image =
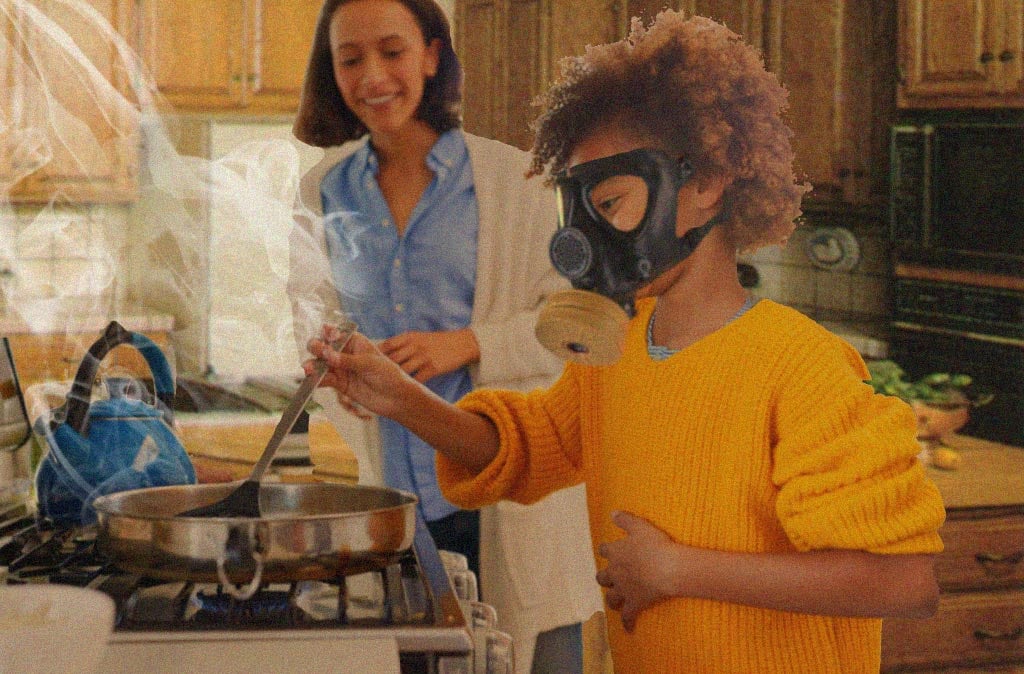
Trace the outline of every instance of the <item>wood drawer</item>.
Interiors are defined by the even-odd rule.
[[[943,594],[936,616],[924,620],[890,619],[883,621],[882,663],[884,671],[900,671],[947,665],[972,666],[1024,661],[1024,590],[998,592]]]
[[[960,519],[948,520],[940,531],[945,547],[944,552],[937,557],[935,568],[940,587],[945,590],[1005,588],[1024,585],[1024,516],[1007,516],[984,519]]]

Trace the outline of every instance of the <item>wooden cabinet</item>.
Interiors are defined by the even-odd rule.
[[[57,0],[32,0],[27,6],[7,5],[0,15],[0,194],[10,189],[10,200],[23,203],[78,202],[124,202],[132,199],[136,193],[138,154],[138,109],[132,90],[132,62],[124,59],[116,40],[105,32],[110,26],[121,35],[133,34],[132,0],[89,0],[85,13]]]
[[[532,147],[533,135],[529,127],[538,112],[530,103],[559,76],[559,61],[566,56],[582,54],[588,44],[600,44],[621,39],[627,34],[631,17],[638,16],[648,20],[664,7],[671,6],[694,13],[719,18],[745,36],[752,35],[756,44],[760,42],[764,0],[683,0],[674,4],[658,0],[456,0],[455,47],[465,72],[464,99],[465,128],[472,133],[499,139],[525,149]]]
[[[65,334],[47,334],[13,333],[8,335],[11,350],[22,388],[26,389],[34,384],[46,381],[68,381],[74,378],[85,353],[100,335],[102,330]],[[100,372],[105,375],[150,376],[148,366],[138,350],[123,345],[116,348],[106,357],[101,365]],[[173,363],[173,358],[170,352],[168,333],[164,331],[142,331],[145,335],[154,341]]]
[[[176,109],[197,111],[234,111],[250,113],[277,112],[295,112],[297,106],[321,0],[135,0],[140,18],[139,44],[142,56],[161,95]]]
[[[529,149],[533,138],[528,126],[538,112],[529,103],[558,76],[558,60],[565,55],[582,53],[585,45],[619,39],[625,35],[632,15],[650,19],[666,4],[691,14],[708,16],[724,23],[764,52],[767,66],[777,74],[790,91],[787,121],[793,130],[797,168],[815,188],[808,201],[845,205],[884,204],[887,192],[888,162],[888,128],[895,115],[895,56],[896,12],[894,4],[883,0],[860,2],[845,0],[783,2],[779,0],[631,0],[456,0],[456,48],[465,67],[465,122],[467,130]]]
[[[900,69],[899,106],[908,108],[1003,107],[1024,107],[1024,87],[1022,65],[1024,42],[1024,3],[1020,0],[908,0],[900,3],[899,32]]]
[[[950,442],[962,451],[963,467],[957,471],[944,473],[930,469],[947,505],[947,521],[940,531],[946,548],[936,561],[936,575],[942,592],[937,615],[925,620],[887,620],[883,622],[883,671],[946,672],[988,671],[993,672],[1018,672],[1024,670],[1024,449],[961,436]]]
[[[888,128],[895,116],[894,91],[895,55],[891,46],[895,43],[896,19],[893,3],[881,1],[830,0],[826,2],[766,2],[764,49],[767,66],[778,75],[789,91],[789,105],[786,120],[794,132],[793,143],[798,168],[814,188],[805,201],[845,204],[884,204],[887,197],[888,161]]]
[[[617,40],[625,34],[627,24],[625,4],[622,0],[457,0],[454,41],[464,72],[464,125],[469,132],[498,139],[525,149],[531,148],[533,135],[529,127],[537,112],[530,102],[546,89],[557,73],[559,59],[563,56],[582,53],[586,45]]]

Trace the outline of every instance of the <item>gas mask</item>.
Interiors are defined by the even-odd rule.
[[[659,150],[641,148],[580,164],[554,175],[559,204],[559,226],[550,243],[549,252],[554,268],[572,282],[573,289],[551,295],[543,308],[536,327],[538,341],[561,358],[594,365],[612,364],[620,357],[626,324],[635,311],[635,292],[690,255],[714,225],[714,219],[678,238],[675,234],[678,190],[694,176],[692,166]]]

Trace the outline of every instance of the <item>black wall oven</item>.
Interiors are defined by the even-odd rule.
[[[906,111],[891,132],[890,233],[894,263],[894,316],[890,355],[914,377],[933,371],[963,372],[972,375],[978,386],[996,394],[992,404],[974,409],[965,433],[1024,447],[1024,113],[1017,111]]]

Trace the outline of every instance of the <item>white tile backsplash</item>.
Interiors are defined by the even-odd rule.
[[[753,265],[758,271],[760,283],[753,293],[809,312],[848,312],[882,318],[887,317],[889,310],[889,279],[890,273],[889,248],[885,233],[879,228],[860,228],[853,230],[860,244],[861,260],[851,271],[831,271],[818,269],[811,264],[804,251],[804,245],[814,228],[810,226],[803,226],[796,229],[785,247],[766,247],[740,257],[740,261]]]
[[[852,280],[852,275],[848,272],[840,272],[816,270],[814,275],[815,281],[815,297],[814,304],[815,308],[842,311],[849,311],[850,307]]]
[[[50,257],[40,259],[25,259],[17,261],[11,266],[15,277],[12,284],[12,296],[8,297],[8,304],[12,305],[22,299],[30,299],[49,298],[55,295],[53,287],[54,267],[54,260]]]
[[[889,279],[882,276],[865,275],[853,277],[854,281],[851,285],[851,305],[850,309],[854,312],[879,315],[884,313],[884,308],[890,305],[889,289],[890,285]]]
[[[20,207],[7,213],[2,222],[5,236],[12,236],[15,242],[13,249],[14,258],[6,261],[13,274],[9,303],[24,299],[42,299],[58,297],[113,297],[117,291],[117,277],[124,264],[123,252],[117,242],[124,240],[126,223],[126,208],[121,206],[94,205],[74,207],[55,206],[38,208]]]

